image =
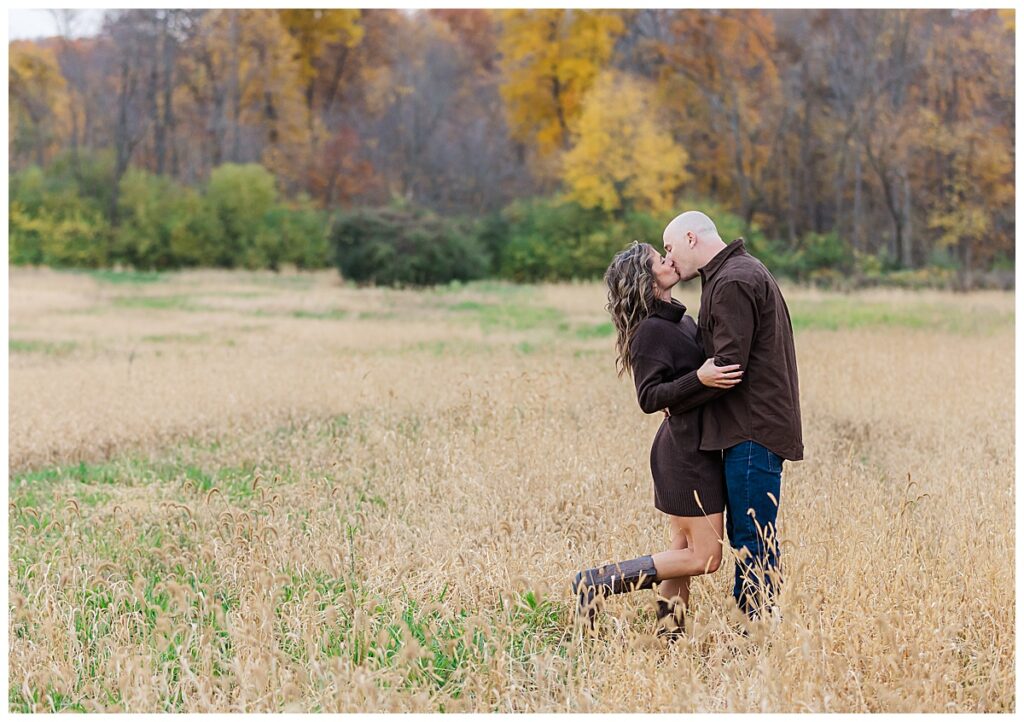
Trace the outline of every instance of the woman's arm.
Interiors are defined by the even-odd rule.
[[[674,409],[676,413],[683,413],[709,401],[740,382],[742,373],[738,365],[716,367],[713,359],[708,359],[699,370],[689,372],[677,378],[672,378],[675,370],[665,360],[649,355],[639,355],[631,359],[639,404],[644,413],[652,413],[668,408]]]

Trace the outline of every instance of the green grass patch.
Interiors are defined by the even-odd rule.
[[[349,312],[343,309],[332,309],[322,312],[316,312],[301,310],[293,311],[290,315],[295,318],[307,319],[330,320],[340,320],[348,317]]]
[[[448,307],[452,312],[472,314],[474,320],[480,324],[482,330],[486,332],[497,330],[528,331],[544,327],[552,327],[564,332],[568,327],[563,312],[555,308],[524,305],[510,302],[500,303],[483,303],[476,301],[466,300]]]
[[[577,327],[575,331],[576,336],[581,339],[603,338],[611,336],[615,334],[615,327],[611,321],[595,324]]]
[[[568,623],[563,615],[564,606],[550,599],[546,599],[531,589],[517,594],[512,598],[508,608],[514,632],[510,641],[510,648],[524,655],[528,655],[540,649],[554,649],[559,647]]]
[[[77,343],[73,341],[55,342],[9,339],[9,351],[12,353],[40,353],[53,356],[65,356],[69,354],[77,347]]]
[[[268,293],[257,291],[218,291],[214,293],[202,294],[206,297],[225,298],[268,298]]]
[[[111,284],[150,284],[168,280],[169,274],[163,272],[143,271],[86,270],[88,271],[77,271],[98,281]]]
[[[164,310],[203,310],[196,305],[191,297],[180,295],[169,295],[167,296],[121,296],[113,298],[113,305],[124,308]]]
[[[1014,324],[1013,312],[985,312],[979,309],[969,309],[959,308],[953,304],[939,304],[863,302],[853,298],[837,298],[811,302],[796,300],[789,304],[794,331],[813,329],[836,331],[865,328],[883,328],[890,327],[949,332],[970,335],[989,332]]]
[[[438,357],[449,355],[463,355],[482,352],[489,350],[486,344],[463,341],[449,341],[437,340],[435,341],[423,341],[412,344],[405,344],[398,348],[398,353],[426,353]],[[396,352],[385,349],[374,353],[391,355]]]
[[[372,311],[362,311],[357,314],[357,318],[360,320],[392,320],[398,318],[398,312]]]
[[[47,468],[11,474],[9,486],[9,497],[21,507],[39,508],[48,505],[52,497],[50,489],[54,483],[73,482],[93,489],[79,489],[74,497],[83,505],[94,506],[108,501],[112,495],[101,490],[102,486],[126,485],[130,486],[162,480],[167,481],[177,479],[182,483],[190,482],[197,493],[205,493],[216,487],[231,501],[237,503],[252,499],[256,495],[252,485],[257,470],[254,464],[218,468],[210,470],[194,463],[168,462],[155,462],[126,458],[106,463],[90,464],[82,462],[76,465]],[[291,471],[287,469],[267,469],[261,471],[264,485],[275,483],[276,476],[286,483],[292,480]]]
[[[253,274],[244,276],[243,275],[242,282],[257,285],[281,288],[303,290],[313,287],[314,280],[311,276],[305,275],[267,275]]]
[[[155,335],[150,335],[142,337],[142,342],[157,343],[201,343],[209,340],[209,335],[205,333],[199,334],[177,334]]]
[[[26,698],[22,688],[18,685],[12,683],[9,687],[9,712],[18,713],[29,713],[33,711],[49,713],[64,712],[87,712],[86,708],[71,696],[59,693],[51,685],[41,691],[35,688],[29,690],[31,697]]]
[[[12,497],[17,490],[25,489],[29,491],[53,482],[72,481],[88,486],[118,484],[130,478],[136,478],[147,469],[143,462],[122,460],[118,462],[91,464],[83,462],[65,466],[59,466],[11,474],[10,489]]]
[[[447,295],[463,293],[472,293],[504,297],[527,297],[536,294],[536,287],[529,285],[517,284],[505,281],[495,280],[477,280],[468,282],[453,281],[446,285],[436,286],[432,292],[438,295]]]
[[[453,311],[461,312],[465,311],[480,312],[484,310],[488,305],[477,301],[463,301],[448,307]]]

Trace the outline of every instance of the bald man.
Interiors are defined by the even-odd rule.
[[[750,618],[757,618],[772,605],[780,582],[776,524],[784,460],[802,460],[803,450],[796,357],[791,320],[783,295],[768,269],[745,250],[742,237],[725,244],[710,217],[698,211],[687,211],[673,219],[662,234],[666,252],[683,281],[701,276],[702,286],[698,324],[704,352],[719,365],[740,364],[744,371],[743,382],[729,389],[706,389],[701,418],[701,450],[721,450],[724,459],[727,495],[726,528],[731,546],[739,555],[733,593],[739,606]]]

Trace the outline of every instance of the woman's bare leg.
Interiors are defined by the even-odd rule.
[[[685,548],[675,548],[653,554],[652,557],[659,579],[671,579],[679,577],[689,577],[717,571],[721,563],[722,555],[723,525],[724,513],[718,513],[700,517],[672,517],[673,525],[678,534],[682,534],[686,540]]]
[[[670,600],[677,596],[683,601],[684,605],[688,605],[689,593],[689,584],[690,578],[685,576],[663,580],[660,584],[658,591],[661,596]],[[675,521],[680,518],[670,515],[670,526],[672,537],[670,545],[670,550],[681,550],[687,548],[687,539],[685,530]]]

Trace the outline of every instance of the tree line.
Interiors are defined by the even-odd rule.
[[[744,235],[780,274],[803,278],[957,275],[1011,267],[1014,259],[1014,14],[1004,10],[176,10],[109,10],[97,36],[74,37],[75,11],[56,11],[62,33],[51,39],[10,43],[10,248],[12,262],[169,268],[193,265],[276,267],[285,262],[314,267],[346,259],[357,236],[382,255],[400,236],[413,254],[426,243],[477,257],[459,275],[499,274],[518,279],[588,277],[600,272],[609,255],[636,236],[657,243],[663,223],[685,207],[710,208],[730,234]],[[400,222],[426,224],[425,236],[393,231]]]

